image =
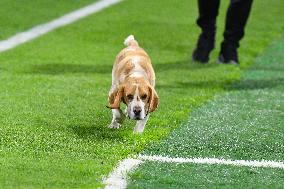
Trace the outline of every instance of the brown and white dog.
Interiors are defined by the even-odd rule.
[[[149,113],[153,112],[157,107],[159,102],[159,98],[154,88],[155,86],[155,74],[152,66],[151,61],[148,55],[138,44],[133,35],[130,35],[125,39],[124,43],[127,47],[120,51],[116,58],[112,71],[112,85],[110,90],[108,99],[109,103],[108,107],[112,109],[113,118],[111,124],[110,122],[109,128],[113,128],[115,129],[119,128],[123,121],[125,117],[123,113],[120,108],[120,103],[121,101],[127,105],[125,112],[130,119],[137,120],[136,125],[134,129],[134,133],[142,133],[149,117]]]

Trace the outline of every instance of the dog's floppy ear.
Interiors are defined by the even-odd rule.
[[[155,90],[152,86],[149,86],[150,93],[149,106],[149,112],[151,112],[155,111],[158,106],[159,102],[159,98]]]
[[[124,86],[121,86],[119,87],[110,94],[108,98],[109,104],[107,107],[111,109],[119,109],[121,100],[122,100],[124,90]]]

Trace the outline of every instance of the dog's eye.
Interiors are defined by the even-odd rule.
[[[147,98],[147,95],[145,94],[141,96],[141,99],[144,100]]]
[[[129,94],[128,96],[127,94],[127,99],[129,100],[133,100],[134,96],[133,98],[133,95]]]

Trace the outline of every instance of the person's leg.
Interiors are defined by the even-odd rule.
[[[245,26],[247,22],[251,8],[251,7],[253,0],[231,0],[229,7],[227,12],[225,29],[224,36],[224,40],[221,45],[221,51],[219,59],[222,63],[223,62],[227,63],[232,61],[236,63],[238,63],[237,49],[239,47],[239,43],[240,41],[243,37],[245,33]]]
[[[201,29],[202,31],[199,37],[197,44],[197,46],[192,55],[193,61],[197,61],[203,63],[204,63],[208,62],[210,53],[214,47],[215,40],[216,26],[216,18],[218,14],[219,4],[220,6],[220,0],[198,0],[199,16],[197,20],[197,24]]]
[[[215,33],[216,27],[216,19],[218,15],[218,11],[220,4],[220,0],[209,0],[211,1],[205,0],[198,0],[198,2],[199,16],[197,20],[197,24],[202,30],[202,32],[207,33],[211,33],[209,34]]]

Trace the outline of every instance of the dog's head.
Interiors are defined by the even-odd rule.
[[[118,109],[120,105],[120,102],[123,101],[127,106],[127,112],[128,116],[130,119],[139,120],[145,119],[148,114],[149,113],[155,111],[159,103],[159,98],[154,88],[148,84],[142,82],[134,83],[129,82],[124,84],[120,86],[114,91],[110,95],[108,101],[109,99],[109,105],[108,107],[112,109]]]

